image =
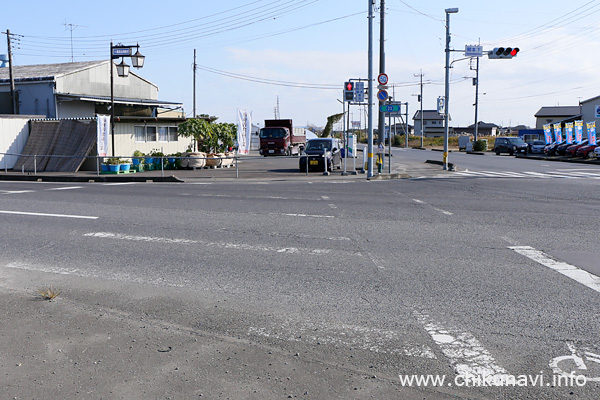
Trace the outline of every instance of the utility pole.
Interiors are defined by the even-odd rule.
[[[381,74],[385,73],[385,0],[380,0],[380,50],[379,69],[379,73]],[[379,108],[378,117],[378,145],[385,142],[385,115]]]
[[[11,95],[12,111],[13,114],[19,114],[19,110],[18,103],[16,96],[16,92],[13,71],[13,60],[12,55],[11,36],[10,30],[6,29],[8,30],[4,33],[7,35],[7,46],[9,61],[9,74]]]
[[[421,69],[420,75],[414,75],[420,77],[420,94],[418,98],[420,105],[420,114],[421,122],[420,126],[421,134],[421,148],[425,147],[424,146],[424,142],[423,123],[423,74]]]
[[[443,170],[448,170],[448,151],[449,121],[449,87],[450,57],[450,13],[458,13],[458,8],[449,8],[445,10],[446,18],[446,40],[445,53],[446,57],[445,66],[445,107],[444,111],[445,115],[444,118],[445,122],[444,127],[444,142],[443,165]]]
[[[474,141],[475,143],[478,139],[478,99],[479,77],[479,57],[476,57],[476,71],[475,84],[476,88],[475,95],[475,118],[474,137]]]
[[[373,92],[373,17],[373,5],[375,0],[368,0],[369,3],[368,14],[368,89],[368,162],[367,179],[373,177],[373,112],[372,107],[374,99]]]
[[[196,118],[197,114],[196,113],[196,72],[197,68],[196,59],[196,49],[194,49],[194,53],[193,72],[193,118]]]

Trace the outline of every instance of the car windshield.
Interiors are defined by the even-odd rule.
[[[543,141],[537,140],[533,142],[533,145],[543,145],[547,144]]]
[[[318,140],[312,139],[314,140],[309,140],[306,147],[306,150],[321,150],[325,149],[329,151],[330,149],[331,151],[331,141],[327,140]]]
[[[512,144],[525,144],[525,142],[520,138],[508,138],[509,142]]]
[[[286,134],[286,133],[285,129],[281,128],[264,128],[260,130],[260,138],[284,138]]]

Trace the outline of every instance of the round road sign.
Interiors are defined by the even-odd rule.
[[[380,102],[387,100],[388,96],[388,92],[385,90],[379,90],[377,94],[377,98],[378,98]]]
[[[381,85],[386,85],[388,82],[388,75],[384,73],[380,73],[378,77],[378,83]]]

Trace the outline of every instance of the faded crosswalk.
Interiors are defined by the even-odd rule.
[[[511,179],[518,178],[526,178],[549,179],[557,178],[564,179],[600,179],[600,169],[582,169],[580,170],[557,170],[541,172],[527,171],[516,172],[510,171],[489,171],[491,170],[476,171],[466,170],[426,177],[425,176],[414,178],[412,179],[433,179],[474,178],[507,178]]]

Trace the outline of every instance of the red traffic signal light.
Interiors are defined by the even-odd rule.
[[[354,99],[354,82],[347,81],[349,82],[345,82],[344,87],[344,97],[346,101],[353,101]]]
[[[515,47],[516,48],[506,47],[498,47],[488,52],[488,58],[493,59],[509,59],[516,56],[520,49]]]

